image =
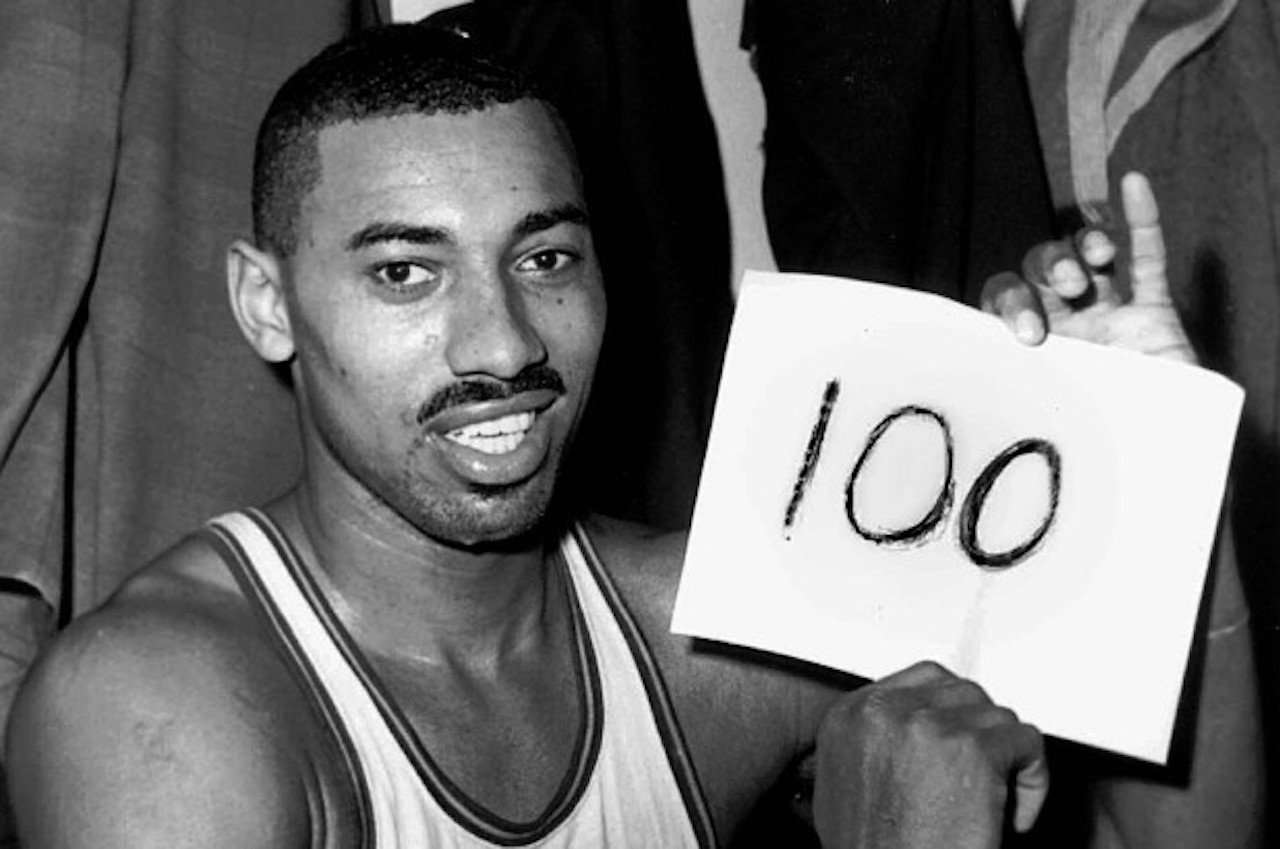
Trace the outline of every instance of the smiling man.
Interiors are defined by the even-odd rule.
[[[566,137],[547,108],[530,100],[462,113],[388,115],[327,127],[314,137],[316,165],[323,176],[301,202],[296,247],[265,253],[243,243],[232,251],[232,287],[243,329],[265,358],[279,362],[294,357],[310,466],[327,481],[315,488],[352,490],[381,502],[372,512],[386,513],[413,535],[468,546],[524,534],[539,525],[548,507],[564,450],[584,406],[603,329],[605,304],[580,187]],[[266,188],[261,217],[275,217],[276,193],[289,188]],[[268,185],[282,165],[266,154],[260,168]],[[266,245],[292,242],[287,233],[262,237]]]
[[[33,671],[14,710],[7,747],[20,827],[27,847],[237,847],[710,846],[729,839],[776,777],[817,743],[816,818],[826,846],[987,848],[1033,823],[1048,787],[1041,736],[970,683],[925,663],[854,691],[744,653],[702,650],[666,631],[684,540],[578,513],[557,482],[589,389],[605,323],[605,302],[573,148],[553,106],[462,38],[409,26],[370,31],[321,54],[283,86],[261,128],[255,174],[255,244],[236,242],[227,259],[232,308],[247,339],[266,361],[288,365],[296,390],[307,465],[296,488],[264,507],[224,515],[141,571],[102,609],[73,623]],[[1190,789],[1118,782],[1097,795],[1100,840],[1146,828],[1149,846],[1171,847],[1154,816],[1171,802],[1214,823],[1206,806],[1220,788],[1214,756],[1199,759]],[[1135,319],[1159,345],[1181,336],[1167,304]],[[1221,709],[1208,699],[1222,756],[1248,778]],[[1035,315],[1023,287],[994,301],[1014,321]],[[1229,583],[1214,616],[1229,616],[1238,601]],[[1219,680],[1224,656],[1209,652]]]

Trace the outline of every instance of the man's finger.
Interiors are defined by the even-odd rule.
[[[1043,305],[1037,292],[1032,286],[1012,272],[1003,272],[989,278],[984,285],[980,302],[983,309],[1002,318],[1018,339],[1025,344],[1036,345],[1042,343],[1047,333],[1047,324]]]
[[[1077,232],[1074,237],[1076,253],[1084,264],[1094,295],[1093,303],[1106,303],[1118,306],[1129,301],[1130,295],[1127,278],[1123,274],[1117,275],[1114,263],[1118,250],[1116,244],[1108,233],[1096,227],[1086,227]]]
[[[1163,304],[1171,302],[1166,273],[1166,251],[1159,219],[1158,208],[1149,183],[1143,175],[1132,171],[1122,178],[1121,191],[1125,216],[1130,235],[1130,274],[1134,304]]]
[[[1029,831],[1034,825],[1045,802],[1049,789],[1049,772],[1045,758],[1041,756],[1020,769],[1016,776],[1014,785],[1015,807],[1013,823],[1016,831],[1022,833]]]
[[[903,688],[914,688],[937,682],[960,679],[944,666],[933,661],[920,661],[878,680],[877,684],[882,687]]]
[[[990,729],[986,732],[998,768],[1011,774],[1014,806],[1013,823],[1015,830],[1021,833],[1031,829],[1039,815],[1048,793],[1050,777],[1044,750],[1043,737],[1037,728],[1027,723],[1015,722]]]
[[[1040,243],[1028,251],[1023,260],[1023,276],[1026,281],[1036,286],[1049,291],[1063,299],[1079,298],[1088,291],[1090,281],[1076,254],[1074,247],[1066,241]]]
[[[1102,268],[1114,261],[1117,250],[1113,241],[1103,230],[1093,227],[1086,227],[1078,231],[1075,236],[1076,252],[1085,263],[1092,269]]]
[[[972,724],[976,727],[987,727],[1015,719],[1011,712],[994,704],[989,695],[980,685],[970,679],[957,677],[953,680],[934,687],[932,697],[932,705],[940,710],[956,709],[968,715]]]

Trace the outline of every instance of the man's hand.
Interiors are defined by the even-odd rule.
[[[1166,253],[1155,200],[1146,177],[1132,172],[1123,178],[1121,188],[1126,230],[1119,241],[1128,248],[1120,251],[1109,234],[1099,227],[1086,227],[1071,240],[1045,243],[1030,250],[1024,261],[1022,278],[1010,271],[988,279],[982,293],[982,309],[1000,315],[1025,344],[1039,344],[1049,332],[1193,363],[1197,361],[1170,296],[1166,272]]]
[[[1041,734],[1007,709],[995,705],[977,684],[956,676],[934,662],[920,663],[850,693],[834,705],[823,722],[817,737],[814,797],[814,822],[825,849],[993,849],[999,845],[1010,816],[1014,829],[1025,832],[1033,825],[1049,788]],[[1011,791],[1014,810],[1008,812]]]

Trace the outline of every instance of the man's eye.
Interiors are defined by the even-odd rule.
[[[521,271],[525,272],[544,273],[560,271],[572,264],[577,258],[574,254],[560,250],[547,249],[538,251],[525,257],[518,263],[517,268]]]
[[[394,289],[404,289],[417,287],[434,281],[435,275],[432,271],[419,264],[408,262],[392,262],[377,267],[374,271],[375,277],[382,283]]]

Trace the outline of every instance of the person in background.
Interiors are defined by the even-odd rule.
[[[773,254],[780,270],[834,275],[915,288],[976,306],[988,276],[1019,265],[1026,246],[1057,238],[1014,23],[1008,4],[957,0],[930,0],[914,3],[851,3],[835,0],[789,3],[784,0],[744,0],[743,45],[749,49],[766,105],[762,205]]]

